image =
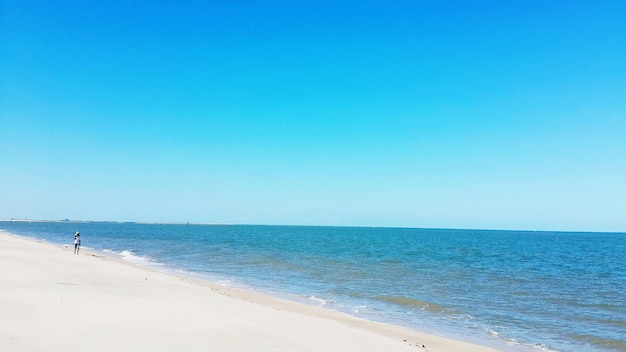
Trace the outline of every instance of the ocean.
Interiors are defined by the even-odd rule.
[[[360,318],[399,325],[444,336],[494,347],[506,351],[626,351],[626,233],[591,233],[340,227],[145,224],[96,222],[0,222],[0,230],[61,245],[72,245],[74,232],[80,231],[83,247],[105,252],[158,270],[210,280],[224,285],[244,288],[275,296],[344,312]]]

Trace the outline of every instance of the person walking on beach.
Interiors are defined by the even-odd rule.
[[[74,254],[79,254],[80,244],[81,244],[80,237],[80,233],[77,231],[75,235],[74,244]]]

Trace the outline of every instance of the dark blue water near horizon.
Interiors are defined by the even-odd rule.
[[[0,230],[61,245],[72,244],[74,231],[80,231],[84,246],[164,271],[192,276],[345,312],[361,318],[390,323],[495,347],[507,351],[626,351],[626,233],[598,233],[333,227],[226,225],[188,225],[86,222],[0,222]]]

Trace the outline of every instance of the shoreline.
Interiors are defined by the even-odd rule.
[[[0,348],[18,351],[36,350],[69,351],[82,349],[88,344],[92,350],[100,351],[136,349],[162,351],[174,349],[203,350],[210,348],[231,351],[258,350],[321,351],[468,351],[493,352],[497,349],[428,334],[398,326],[365,320],[332,310],[287,300],[237,288],[223,286],[209,281],[163,272],[94,251],[82,250],[80,255],[74,256],[72,248],[27,238],[0,231],[0,305],[6,313],[0,316]]]

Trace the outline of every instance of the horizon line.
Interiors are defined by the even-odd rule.
[[[570,233],[598,233],[621,234],[626,234],[626,231],[593,231],[571,230],[541,230],[519,229],[474,228],[436,227],[398,226],[377,226],[355,225],[323,225],[289,224],[261,224],[202,222],[172,221],[159,222],[139,221],[98,220],[70,220],[69,218],[63,219],[41,219],[19,218],[0,218],[0,222],[39,222],[62,223],[101,223],[124,224],[159,225],[180,225],[203,226],[271,226],[294,227],[327,227],[350,228],[366,228],[411,229],[434,230],[454,230],[477,231],[493,231],[516,232],[547,232]]]

